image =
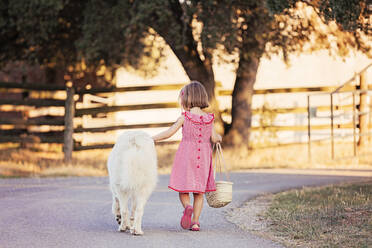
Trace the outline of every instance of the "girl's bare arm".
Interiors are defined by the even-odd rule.
[[[222,142],[222,136],[216,132],[215,128],[213,125],[212,131],[211,140],[213,143],[217,143]]]
[[[152,136],[152,137],[154,141],[158,141],[166,139],[170,137],[175,134],[182,125],[183,125],[184,121],[184,117],[182,114],[177,120],[170,128],[156,135]]]

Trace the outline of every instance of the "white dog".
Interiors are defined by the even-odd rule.
[[[125,231],[129,229],[132,234],[137,235],[142,235],[143,233],[141,226],[144,207],[157,182],[157,159],[155,147],[153,139],[147,134],[141,131],[124,132],[118,139],[109,156],[107,164],[108,168],[111,189],[113,200],[112,207],[112,211],[116,218],[119,224],[119,231]],[[128,206],[129,200],[131,203],[131,213],[129,216],[129,210]]]

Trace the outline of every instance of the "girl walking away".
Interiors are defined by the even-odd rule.
[[[210,191],[215,191],[216,188],[213,176],[212,157],[212,148],[211,143],[221,142],[222,138],[215,130],[213,125],[214,115],[203,111],[204,108],[208,107],[208,97],[205,89],[203,85],[196,81],[192,81],[180,91],[179,99],[183,111],[181,115],[173,125],[169,129],[154,136],[153,137],[154,141],[162,140],[171,137],[182,125],[182,139],[176,153],[168,187],[173,190],[179,192],[179,198],[184,208],[181,224],[182,228],[194,231],[200,231],[200,226],[199,219],[203,205],[203,193]],[[191,206],[189,193],[192,193],[194,201]]]

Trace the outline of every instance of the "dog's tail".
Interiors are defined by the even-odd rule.
[[[136,140],[136,136],[132,136],[129,140],[129,142],[131,146],[132,147],[136,147],[134,148],[139,149],[140,145],[136,142],[137,138]]]

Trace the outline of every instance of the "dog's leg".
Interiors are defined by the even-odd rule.
[[[144,233],[141,228],[143,212],[144,212],[144,207],[147,200],[147,197],[137,195],[137,196],[134,197],[135,206],[136,206],[134,213],[134,222],[132,227],[131,230],[130,230],[133,235],[143,235]]]
[[[130,217],[130,225],[131,229],[133,229],[134,223],[134,216],[136,208],[136,201],[134,200],[135,198],[135,196],[130,197],[132,198],[131,214]]]
[[[128,208],[128,196],[127,192],[123,192],[123,191],[119,193],[118,196],[120,207],[121,223],[118,230],[123,232],[130,229],[129,213]]]
[[[114,196],[113,198],[112,207],[112,212],[116,218],[116,220],[120,226],[121,223],[121,219],[120,208],[119,200],[118,198]]]

